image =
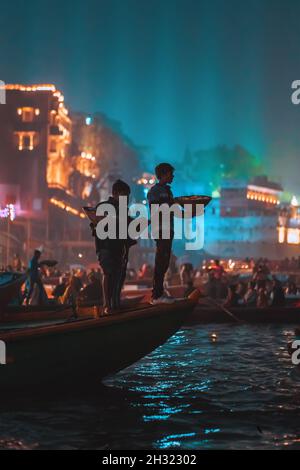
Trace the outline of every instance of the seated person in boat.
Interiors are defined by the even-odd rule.
[[[174,254],[172,250],[171,253],[169,265],[169,268],[171,272],[172,275],[176,274],[178,272],[177,263],[177,258],[175,254]]]
[[[224,268],[221,264],[219,259],[215,259],[213,264],[211,268],[209,268],[209,275],[210,273],[209,282],[210,283],[209,288],[211,292],[211,296],[218,299],[223,298],[226,296],[226,292],[224,296],[224,283],[226,279],[226,273]]]
[[[19,273],[22,269],[22,262],[20,257],[19,254],[15,253],[13,258],[12,265],[14,271],[19,271]]]
[[[102,286],[103,308],[104,314],[110,314],[112,310],[116,310],[120,308],[120,298],[121,292],[125,279],[128,260],[129,248],[136,242],[128,237],[126,239],[110,238],[100,239],[97,237],[96,228],[93,224],[90,224],[95,238],[96,251],[102,275]],[[97,207],[101,204],[110,204],[114,206],[116,212],[117,226],[121,221],[119,218],[119,197],[121,196],[129,198],[130,192],[130,188],[127,183],[121,180],[117,180],[113,185],[112,190],[112,195],[107,201],[99,203]]]
[[[141,280],[145,280],[151,278],[152,278],[153,274],[153,270],[152,266],[146,263],[144,263],[138,272],[138,279]]]
[[[254,280],[257,284],[258,289],[260,288],[264,288],[266,284],[266,282],[268,278],[269,272],[266,267],[262,264],[260,264],[257,268],[253,276],[253,282]]]
[[[257,292],[255,288],[256,285],[254,281],[250,281],[248,284],[248,287],[246,292],[244,296],[244,305],[249,306],[256,306],[257,298]]]
[[[63,296],[68,284],[68,276],[66,275],[60,277],[59,282],[55,287],[52,292],[52,295],[54,299],[59,300],[60,297]]]
[[[175,300],[166,295],[164,291],[164,278],[169,266],[171,256],[172,244],[174,236],[174,223],[173,218],[171,215],[170,226],[170,238],[162,238],[163,226],[163,221],[160,221],[159,229],[159,233],[155,234],[156,249],[152,296],[150,304],[171,303]],[[165,204],[172,206],[174,202],[174,197],[170,185],[174,178],[174,167],[168,163],[161,163],[155,167],[155,172],[158,182],[149,191],[147,196],[150,209],[153,204],[160,205]]]
[[[195,289],[195,287],[193,281],[192,279],[190,282],[189,280],[186,286],[186,289],[185,289],[183,297],[187,298]]]
[[[73,317],[77,318],[77,301],[79,294],[80,291],[82,287],[82,283],[79,277],[72,275],[69,282],[62,297],[62,303],[66,305],[70,305],[72,307]]]
[[[272,281],[268,279],[266,282],[264,287],[267,295],[268,299],[270,299],[272,291],[273,291],[273,281]]]
[[[241,297],[239,298],[244,298],[245,295],[247,291],[247,287],[245,283],[243,281],[239,281],[237,287],[237,294]]]
[[[299,293],[296,283],[292,280],[289,280],[288,285],[285,291],[285,294],[289,296],[297,296]]]
[[[137,279],[138,278],[138,274],[137,274],[135,269],[133,268],[129,268],[127,271],[126,277],[128,281],[133,281]]]
[[[241,298],[240,297],[237,293],[236,291],[237,289],[236,285],[230,285],[228,289],[228,292],[227,297],[224,304],[224,307],[236,307],[240,306],[240,302]]]
[[[269,299],[267,294],[265,288],[261,287],[258,289],[257,304],[256,303],[257,308],[265,308],[269,307]]]
[[[220,264],[220,260],[219,259],[215,259],[214,261],[214,265],[211,268],[214,274],[214,278],[217,280],[221,280],[221,279],[225,273],[225,271],[224,267]]]
[[[183,263],[180,267],[180,277],[181,283],[182,285],[186,285],[192,282],[193,282],[194,269],[192,264],[190,263]]]
[[[271,306],[284,306],[285,304],[285,296],[283,288],[281,282],[277,279],[275,278],[273,281],[273,288],[271,294]]]
[[[83,304],[86,302],[91,302],[91,303],[99,305],[103,303],[102,290],[103,289],[99,289],[99,284],[101,280],[97,274],[98,273],[92,272],[88,275],[88,282],[87,284],[80,292],[77,300],[79,304]]]

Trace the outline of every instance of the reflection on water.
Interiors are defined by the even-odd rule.
[[[104,386],[94,390],[87,386],[79,392],[75,390],[57,397],[48,396],[26,397],[21,390],[17,398],[2,399],[0,405],[0,448],[113,449],[154,449],[281,448],[300,448],[299,406],[300,402],[300,376],[292,365],[286,349],[287,340],[293,329],[278,326],[228,325],[198,326],[182,329],[164,345],[135,365],[107,380]]]

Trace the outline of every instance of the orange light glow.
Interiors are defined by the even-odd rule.
[[[263,202],[269,204],[273,204],[275,205],[280,203],[278,199],[273,197],[271,197],[266,193],[250,190],[248,190],[246,196],[248,200],[253,200]]]
[[[18,143],[18,148],[20,151],[25,150],[29,150],[31,151],[38,145],[39,141],[39,137],[37,132],[30,131],[32,132],[15,132],[16,137],[17,135]]]
[[[31,85],[11,84],[6,84],[5,87],[6,90],[26,91],[32,92],[39,91],[50,91],[54,92],[56,91],[56,87],[52,84],[43,84]]]
[[[278,242],[281,244],[285,242],[285,234],[286,230],[285,227],[278,227]]]
[[[85,218],[85,216],[83,212],[81,212],[74,208],[64,203],[64,202],[52,197],[51,199],[50,197],[50,203],[58,207],[63,210],[81,218]]]

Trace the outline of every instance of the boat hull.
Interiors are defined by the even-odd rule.
[[[243,307],[239,308],[229,308],[229,310],[236,318],[242,322],[260,324],[275,323],[298,324],[300,321],[300,308],[287,306],[285,307],[272,307],[263,309]],[[187,320],[187,323],[192,324],[197,324],[201,323],[205,324],[212,323],[232,323],[237,321],[227,313],[220,308],[216,307],[210,307],[199,304],[193,311]]]
[[[56,320],[62,320],[70,318],[73,314],[72,308],[68,305],[54,304],[45,306],[10,306],[6,307],[5,311],[2,315],[0,323],[0,330],[3,325],[7,326],[11,326],[11,328],[18,327],[18,325],[27,323],[31,325],[35,322],[46,322]],[[77,308],[77,313],[80,318],[95,317],[95,310],[101,310],[101,307],[94,307],[93,302],[87,302]],[[143,300],[143,296],[135,296],[137,297],[126,298],[122,299],[122,308],[126,309],[138,305]]]
[[[149,307],[135,311],[128,312],[98,319],[83,320],[59,325],[37,328],[20,332],[0,333],[0,339],[5,341],[7,350],[7,364],[0,367],[0,386],[1,390],[50,386],[52,390],[78,383],[89,383],[114,373],[134,363],[162,344],[177,331],[195,305],[195,300],[185,300],[169,306]]]
[[[40,306],[20,306],[14,307],[10,306],[5,308],[5,313],[2,314],[0,325],[0,331],[2,326],[3,325],[11,325],[12,327],[16,324],[28,322],[43,321],[61,319],[69,317],[72,313],[72,309],[70,307],[62,305],[50,305],[46,307]]]

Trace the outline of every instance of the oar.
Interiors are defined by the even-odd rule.
[[[220,310],[221,310],[235,320],[236,322],[241,323],[241,320],[238,318],[231,312],[226,308],[215,301],[211,298],[208,299],[216,306],[220,308]]]

